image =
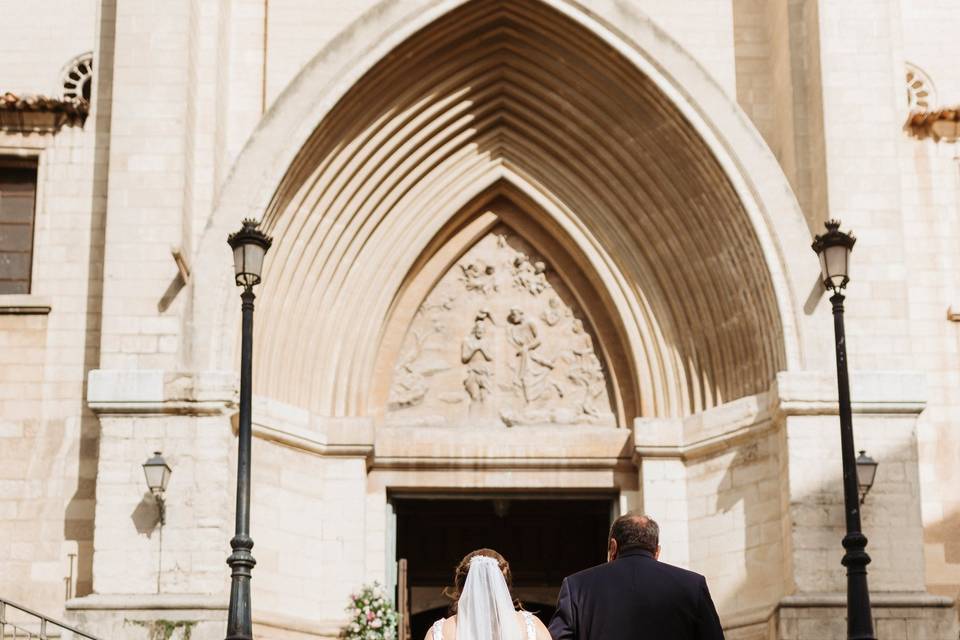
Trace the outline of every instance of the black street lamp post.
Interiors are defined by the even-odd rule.
[[[228,236],[228,242],[234,253],[236,284],[242,287],[242,329],[240,395],[238,439],[238,458],[235,535],[230,541],[232,552],[226,562],[231,568],[231,585],[226,640],[252,640],[251,597],[250,583],[252,569],[256,563],[251,552],[253,542],[249,534],[251,442],[252,380],[252,341],[254,298],[253,287],[259,283],[264,257],[272,242],[270,238],[257,229],[258,222],[244,219],[241,230]]]
[[[842,563],[847,569],[847,615],[849,640],[875,640],[872,619],[866,566],[871,560],[865,550],[867,541],[861,530],[859,488],[853,431],[843,314],[845,297],[842,292],[849,280],[849,257],[856,238],[839,230],[840,222],[831,220],[826,223],[827,233],[816,236],[812,246],[820,260],[824,286],[834,294],[830,297],[833,307],[836,353],[844,499],[846,520],[846,534],[842,542],[845,552]]]

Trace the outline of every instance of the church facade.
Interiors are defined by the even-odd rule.
[[[938,0],[353,0],[172,0],[162,3],[39,0],[0,3],[0,358],[0,596],[109,639],[224,637],[235,499],[240,308],[227,236],[251,218],[273,239],[256,292],[253,353],[252,578],[254,635],[269,640],[338,637],[350,594],[375,581],[396,596],[414,637],[446,610],[442,591],[461,555],[481,545],[501,550],[514,567],[516,595],[531,609],[548,616],[564,574],[603,561],[610,518],[637,508],[661,523],[662,560],[705,574],[729,639],[816,640],[845,638],[844,517],[833,321],[811,241],[831,218],[856,234],[845,317],[856,444],[879,464],[862,506],[875,625],[882,638],[957,638],[960,583],[960,164],[959,5]],[[171,467],[162,521],[141,466],[156,451]]]

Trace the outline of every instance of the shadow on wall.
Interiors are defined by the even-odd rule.
[[[146,536],[150,538],[159,525],[159,511],[157,502],[154,496],[149,492],[145,492],[141,500],[137,505],[131,514],[131,519],[138,533]]]
[[[846,585],[842,541],[845,531],[839,429],[832,426],[813,436],[801,429],[798,438],[812,440],[798,445],[817,447],[793,463],[799,466],[790,477],[784,457],[785,433],[777,430],[743,445],[695,461],[688,480],[691,542],[691,568],[707,575],[715,599],[729,630],[748,634],[768,621],[761,620],[763,607],[774,607],[781,597],[796,591],[785,572],[792,562],[805,590],[842,593]],[[939,577],[927,571],[926,590],[955,599],[960,593],[956,570],[960,565],[960,509],[925,529],[926,559],[917,547],[910,548],[906,565],[894,540],[901,535],[913,535],[919,525],[920,484],[909,476],[916,468],[916,448],[903,443],[909,431],[866,434],[862,422],[859,441],[880,463],[873,487],[862,508],[863,529],[869,541],[867,550],[873,561],[868,569],[871,591],[909,591],[922,579],[922,564],[944,570]],[[791,477],[797,481],[788,497],[785,492]],[[793,546],[783,541],[783,535],[792,536]],[[907,522],[891,521],[903,514]]]
[[[113,81],[116,5],[114,1],[108,0],[101,3],[95,79],[96,92],[94,98],[95,121],[88,120],[86,126],[95,126],[97,132],[94,155],[93,192],[90,226],[90,249],[87,268],[86,335],[83,368],[83,382],[80,404],[80,435],[77,488],[64,511],[64,539],[76,543],[77,554],[73,585],[67,576],[66,597],[86,596],[93,592],[93,543],[100,428],[99,420],[86,405],[88,373],[99,367],[102,318],[102,299],[105,226],[110,146],[99,141],[109,139],[99,133],[109,133]]]
[[[743,551],[742,572],[735,587],[730,591],[733,607],[738,610],[761,604],[772,603],[779,599],[783,592],[780,502],[780,460],[776,433],[770,433],[736,450],[716,488],[716,514],[729,521],[742,516],[742,522],[733,529],[739,533],[727,533],[722,540],[711,540],[710,545],[722,553]]]
[[[166,312],[181,290],[185,287],[186,283],[181,274],[177,273],[172,280],[158,302],[157,309],[160,313]]]
[[[955,565],[954,574],[960,573],[960,510],[956,510],[946,517],[932,525],[925,528],[924,539],[926,546],[940,546],[943,550],[943,559],[947,565]],[[928,575],[929,588],[931,592],[960,600],[960,585],[940,582],[935,582],[933,577]]]

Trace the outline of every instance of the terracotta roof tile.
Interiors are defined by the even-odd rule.
[[[922,140],[929,137],[938,142],[942,140],[946,142],[955,143],[960,139],[960,105],[931,111],[914,111],[910,113],[904,125],[904,129],[912,136]]]
[[[83,123],[89,112],[89,104],[81,99],[64,99],[38,95],[18,95],[11,92],[0,93],[0,129],[10,129],[22,131],[55,131],[65,124],[74,125]]]

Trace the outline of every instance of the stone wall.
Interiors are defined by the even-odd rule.
[[[728,613],[728,617],[762,607],[774,605],[787,588],[782,535],[780,490],[782,453],[778,433],[764,434],[750,442],[688,462],[688,519],[690,532],[690,568],[711,577],[711,587],[717,606]]]
[[[0,67],[0,93],[9,91],[18,94],[26,93],[59,96],[61,75],[65,65],[76,56],[93,51],[99,0],[77,0],[66,3],[55,0],[39,0],[29,3],[21,3],[14,0],[5,0],[0,7],[5,18],[1,26],[0,55],[7,62]]]
[[[31,291],[29,295],[0,296],[0,432],[2,436],[0,474],[3,485],[0,561],[7,569],[0,573],[0,595],[58,616],[68,595],[89,593],[92,588],[92,546],[97,424],[83,402],[85,374],[98,363],[102,248],[97,123],[104,113],[95,110],[82,126],[67,126],[54,134],[24,132],[14,129],[0,130],[0,154],[35,158],[38,170]],[[97,3],[90,1],[72,2],[4,3],[0,39],[5,64],[0,66],[0,92],[60,96],[63,69],[77,56],[97,48]]]
[[[960,168],[957,145],[914,140],[903,134],[900,146],[904,190],[902,229],[908,249],[909,273],[923,275],[910,285],[910,339],[913,356],[928,371],[929,403],[919,425],[920,459],[927,565],[927,581],[931,592],[953,597],[960,595],[960,496],[954,487],[960,486],[960,472],[955,462],[960,456],[960,436],[955,425],[960,414],[960,377],[957,372],[958,336],[957,316],[950,315],[960,307],[960,263],[956,249],[960,234],[956,216],[960,202]],[[902,1],[901,6],[904,59],[928,75],[930,109],[960,104],[960,71],[943,54],[956,46],[954,35],[960,27],[960,8],[954,3],[935,0]]]
[[[0,66],[0,91],[54,93],[62,65],[81,51],[96,51],[93,112],[83,127],[67,127],[53,136],[0,132],[0,153],[37,156],[40,167],[32,293],[0,303],[0,595],[50,613],[61,614],[72,559],[71,594],[150,595],[156,588],[154,531],[140,465],[154,449],[162,449],[174,468],[159,587],[164,593],[224,595],[233,502],[232,377],[213,403],[176,391],[179,373],[208,366],[192,360],[193,344],[229,327],[202,334],[191,321],[189,290],[169,252],[178,245],[192,267],[195,250],[236,158],[265,113],[312,58],[374,3],[237,0],[219,3],[173,2],[156,5],[45,1],[4,3],[0,47],[11,64]],[[874,408],[857,413],[857,441],[882,465],[863,513],[872,556],[871,586],[879,592],[929,590],[954,598],[960,586],[959,438],[953,425],[960,413],[957,326],[947,314],[960,308],[956,212],[959,188],[954,148],[905,138],[900,129],[906,110],[902,72],[908,60],[928,71],[943,105],[960,100],[960,72],[953,62],[960,10],[949,0],[885,0],[869,8],[848,1],[619,3],[596,0],[590,10],[652,16],[750,116],[790,181],[812,230],[830,214],[859,234],[847,316],[851,365],[858,370],[920,369],[927,377],[926,410],[915,397],[906,409]],[[639,457],[643,504],[665,525],[665,558],[710,574],[718,602],[744,638],[777,632],[783,637],[821,637],[835,604],[791,600],[769,619],[751,623],[793,592],[842,591],[836,417],[821,406],[819,415],[793,414],[727,446]],[[367,477],[367,452],[330,453],[324,430],[308,431],[298,450],[265,431],[255,447],[254,516],[258,623],[277,637],[339,619],[346,594],[362,580],[387,577],[387,481]],[[640,501],[621,470],[458,471],[418,470],[420,487],[498,488],[620,487],[626,504]],[[222,602],[132,603],[87,601],[70,609],[109,637],[136,637],[145,615],[125,613],[144,606],[219,628]],[[803,354],[802,366],[823,372],[832,355],[828,308],[812,279],[789,293],[803,315],[793,320],[823,345]],[[99,367],[159,372],[161,391],[136,405],[86,392],[86,375]],[[891,635],[928,613],[947,629],[952,611],[941,600],[892,603],[878,615],[878,629]],[[320,598],[303,596],[318,572],[330,577]],[[784,251],[813,261],[805,239]],[[901,541],[916,539],[923,525],[926,556]],[[707,426],[671,424],[667,429],[709,432]],[[904,391],[876,382],[870,393]],[[818,402],[829,402],[831,390],[818,389]],[[112,406],[89,409],[86,399]]]
[[[254,555],[258,563],[254,573],[256,586],[255,617],[260,620],[259,611],[267,614],[266,620],[297,622],[304,627],[329,624],[343,619],[350,594],[365,583],[366,509],[366,461],[361,458],[332,459],[292,449],[269,441],[257,440],[253,454],[255,461],[253,483],[252,529],[255,542]]]

